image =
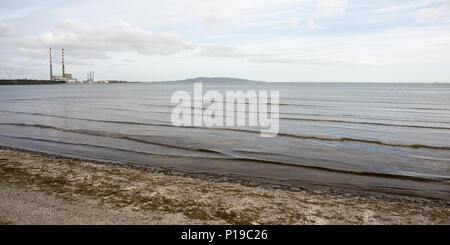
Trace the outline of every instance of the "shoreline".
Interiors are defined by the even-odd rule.
[[[344,190],[307,190],[293,187],[269,184],[261,184],[232,177],[185,173],[172,170],[158,170],[140,166],[110,163],[79,159],[0,146],[0,170],[2,177],[0,181],[0,224],[450,224],[450,203],[445,201],[378,193],[362,193]]]

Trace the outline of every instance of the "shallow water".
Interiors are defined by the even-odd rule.
[[[172,94],[176,90],[193,91],[193,83],[152,83],[143,84],[0,86],[0,145],[100,160],[147,165],[153,167],[162,167],[194,172],[209,172],[223,174],[235,174],[261,181],[311,187],[334,186],[355,189],[422,196],[450,200],[450,84],[366,84],[322,83],[203,83],[204,91],[212,89],[221,91],[230,90],[280,90],[280,134],[273,138],[259,138],[259,128],[249,127],[208,128],[173,127],[170,120],[171,112],[176,105],[169,102]]]

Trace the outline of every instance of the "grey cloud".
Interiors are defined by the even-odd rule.
[[[289,64],[298,64],[302,62],[300,60],[285,58],[250,58],[249,61],[251,63],[272,63]]]
[[[109,59],[109,52],[128,52],[133,51],[145,55],[169,55],[195,48],[195,45],[185,41],[173,34],[167,33],[152,33],[145,30],[122,21],[110,24],[102,25],[93,25],[76,20],[66,20],[57,24],[54,31],[33,36],[26,37],[21,39],[16,42],[16,49],[23,55],[29,56],[42,55],[46,54],[48,48],[53,47],[58,48],[63,47],[70,51],[72,56],[78,58],[86,58]]]
[[[309,59],[285,58],[269,57],[268,57],[266,58],[250,58],[249,61],[251,63],[268,63],[289,64],[293,64],[314,65],[335,65],[348,66],[363,65],[363,63],[351,62],[336,60],[327,60],[311,58]]]
[[[318,0],[317,3],[316,11],[314,15],[314,17],[318,19],[323,18],[327,18],[336,17],[342,15],[346,12],[347,4],[347,0]]]
[[[221,46],[203,46],[199,54],[200,56],[216,58],[242,58],[246,59],[251,63],[261,63],[284,64],[294,64],[317,65],[330,65],[349,66],[362,65],[366,63],[350,62],[338,60],[311,58],[286,58],[276,54],[266,53],[252,53],[244,52],[237,48],[232,46]]]
[[[201,56],[209,57],[222,58],[227,57],[238,58],[247,57],[250,55],[243,52],[237,48],[236,47],[219,45],[214,45],[210,46],[205,46],[201,47],[201,52],[198,54]]]
[[[201,51],[197,54],[204,57],[221,58],[251,58],[264,57],[268,57],[272,56],[272,54],[259,52],[246,52],[236,47],[227,45],[212,45],[208,46],[201,46]]]
[[[79,60],[68,59],[64,62],[69,65],[82,66],[92,66],[93,64],[93,63],[81,61]]]
[[[450,12],[450,0],[446,0],[438,7],[423,8],[417,11],[415,17],[416,22],[424,24],[431,23],[435,22],[439,20]]]
[[[8,24],[4,22],[0,22],[0,37],[6,37],[13,36],[15,34],[14,30],[11,25]]]

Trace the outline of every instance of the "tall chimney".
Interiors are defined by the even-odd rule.
[[[54,80],[53,79],[52,63],[52,57],[51,48],[49,48],[50,54],[50,81]]]
[[[65,74],[65,70],[64,57],[64,48],[62,48],[62,74],[63,78]]]

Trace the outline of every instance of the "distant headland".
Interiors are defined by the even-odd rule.
[[[250,82],[266,82],[264,81],[258,81],[243,79],[239,78],[223,77],[198,77],[196,78],[191,78],[182,80],[162,81],[153,81],[156,82],[171,82],[175,83],[180,82],[192,82],[190,83],[197,82],[235,82],[239,83]]]
[[[177,83],[184,82],[188,83],[203,82],[207,83],[214,82],[238,83],[244,83],[248,82],[259,83],[266,81],[258,81],[238,78],[226,77],[197,77],[195,78],[190,78],[182,80],[157,81],[148,82],[151,83],[153,82],[158,83]],[[67,82],[62,80],[48,80],[26,79],[0,79],[0,85],[39,85],[62,84],[67,84]],[[106,81],[102,81],[90,82],[93,83],[146,83],[144,82],[138,82],[126,81],[112,80]],[[80,83],[89,83],[87,82],[77,82]]]

